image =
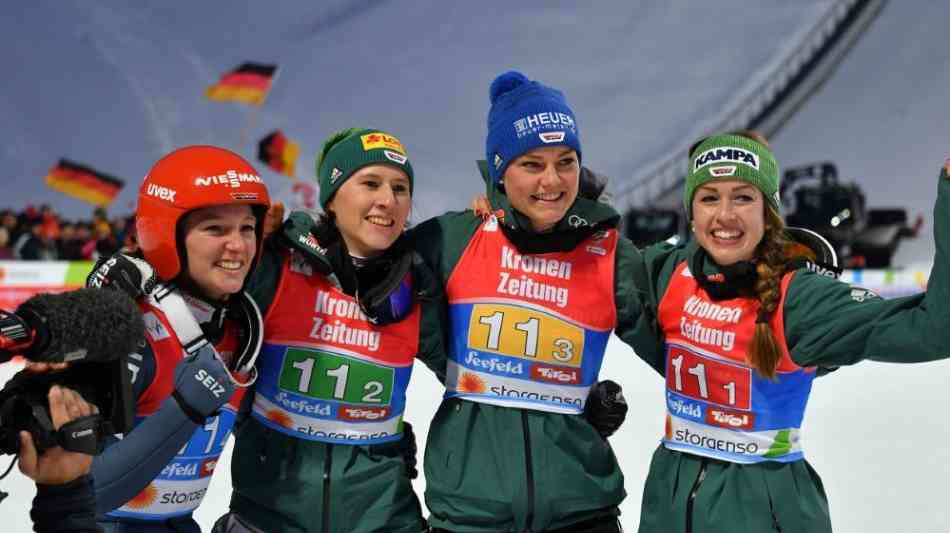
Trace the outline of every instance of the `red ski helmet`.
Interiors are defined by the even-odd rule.
[[[270,204],[268,190],[258,172],[240,156],[228,150],[212,146],[197,145],[177,149],[156,162],[144,179],[139,191],[136,224],[138,244],[145,258],[163,280],[171,281],[182,272],[183,264],[177,240],[178,224],[189,211],[218,205],[245,204],[251,206],[256,219],[257,249],[251,265],[252,271],[261,254],[264,217]]]

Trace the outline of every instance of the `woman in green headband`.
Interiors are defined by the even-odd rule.
[[[293,213],[271,240],[248,288],[264,315],[263,344],[258,362],[259,373],[249,417],[238,427],[232,465],[234,489],[230,513],[217,522],[215,532],[317,531],[323,533],[419,533],[427,527],[410,479],[416,476],[414,436],[403,418],[407,388],[415,356],[442,369],[438,320],[419,301],[437,290],[405,244],[404,230],[410,213],[414,174],[408,153],[398,138],[381,130],[350,128],[329,136],[317,157],[316,170],[324,213],[316,223],[307,213]]]
[[[931,361],[950,356],[950,314],[942,303],[950,301],[946,251],[950,248],[950,162],[940,173],[935,214],[936,255],[927,293],[887,301],[870,292],[805,269],[790,267],[786,253],[789,243],[780,214],[778,164],[762,138],[740,133],[707,137],[692,148],[684,198],[694,239],[679,245],[657,244],[643,250],[663,348],[653,366],[664,369],[666,380],[666,420],[663,441],[654,454],[643,495],[639,533],[694,533],[831,532],[831,523],[826,496],[820,478],[805,458],[800,427],[816,368],[849,365],[865,359],[904,363]]]

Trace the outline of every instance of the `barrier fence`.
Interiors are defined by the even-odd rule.
[[[64,261],[47,262],[33,261],[0,261],[0,309],[13,310],[21,303],[35,294],[44,292],[55,293],[71,290],[82,287],[88,274],[92,269],[93,263],[89,261],[68,262]],[[867,269],[845,270],[841,278],[844,281],[873,291],[887,298],[910,295],[925,290],[931,266],[930,264],[919,264],[899,269]]]

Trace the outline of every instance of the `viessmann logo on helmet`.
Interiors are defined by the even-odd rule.
[[[241,183],[263,183],[263,179],[254,174],[245,173],[241,173],[234,170],[228,170],[226,173],[214,176],[202,177],[195,178],[194,185],[198,187],[221,185],[229,186],[233,188],[241,187]]]

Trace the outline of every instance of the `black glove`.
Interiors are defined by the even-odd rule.
[[[610,380],[596,382],[591,388],[585,406],[583,415],[599,433],[602,437],[606,438],[612,435],[621,426],[624,421],[628,410],[628,406],[623,396],[621,386]]]
[[[417,448],[415,436],[411,424],[403,420],[403,433],[402,438],[398,443],[398,448],[404,460],[406,468],[406,474],[409,479],[414,479],[418,477],[417,462],[416,456],[417,452]]]
[[[99,259],[86,280],[86,286],[94,288],[111,288],[123,292],[133,299],[137,299],[151,292],[158,280],[153,268],[145,260],[120,253],[117,253],[109,257]]]

